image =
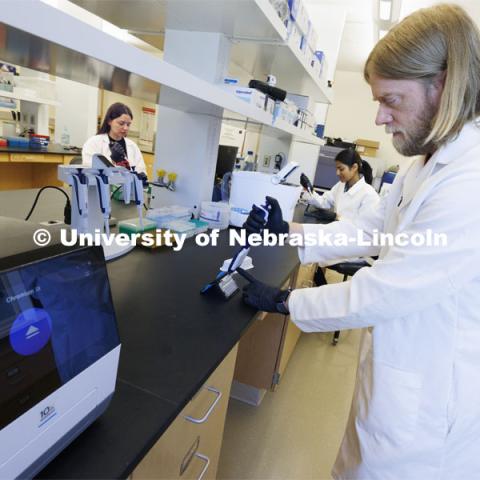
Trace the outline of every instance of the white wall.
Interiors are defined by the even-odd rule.
[[[297,141],[293,141],[290,149],[288,161],[299,163],[299,167],[288,179],[288,181],[295,184],[300,184],[300,179],[301,173],[303,173],[312,180],[314,179],[317,166],[320,146],[316,145],[310,144]]]
[[[378,104],[372,100],[372,94],[370,88],[363,78],[363,74],[355,72],[337,71],[335,75],[334,90],[334,101],[328,110],[325,131],[325,135],[329,137],[340,137],[346,140],[353,141],[359,138],[380,141],[380,147],[377,155],[378,161],[371,161],[386,168],[392,165],[399,165],[408,164],[411,160],[400,155],[394,148],[391,142],[391,136],[386,134],[384,127],[375,126],[375,120]]]
[[[325,64],[327,79],[332,81],[335,75],[336,67],[339,54],[346,17],[347,11],[344,5],[334,5],[334,1],[327,4],[316,4],[307,3],[305,6],[309,14],[310,19],[318,35],[318,39],[317,48],[325,52]]]
[[[70,144],[81,147],[89,137],[96,134],[97,128],[96,122],[97,116],[98,94],[98,88],[85,85],[58,77],[56,79],[56,90],[59,101],[61,105],[56,108],[55,123],[55,143],[61,143],[61,137],[65,126],[70,136]]]
[[[97,113],[102,119],[111,104],[118,102],[126,104],[132,110],[133,119],[129,133],[129,138],[137,143],[139,142],[141,124],[142,114],[142,108],[145,107],[152,108],[157,110],[157,105],[154,104],[145,100],[119,94],[105,90],[103,93],[103,102],[101,106],[101,111]],[[156,131],[156,119],[154,122],[154,131]]]

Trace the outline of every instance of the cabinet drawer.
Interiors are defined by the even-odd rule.
[[[223,434],[223,430],[230,389],[237,350],[236,345],[195,396],[186,406],[134,471],[131,476],[132,480],[149,479],[197,479],[202,475],[203,480],[215,477]],[[220,397],[215,391],[222,392]]]
[[[63,163],[63,156],[61,155],[24,152],[26,153],[10,153],[10,161],[18,163],[24,162],[33,163]]]

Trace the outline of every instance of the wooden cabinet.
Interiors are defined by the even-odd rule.
[[[151,181],[154,180],[154,169],[153,171],[155,158],[154,154],[148,153],[143,153],[142,151],[142,153],[146,167],[148,179]]]
[[[10,153],[10,162],[15,163],[46,163],[63,164],[63,155],[53,154],[35,153],[27,152],[25,153]]]
[[[51,154],[47,153],[35,152],[16,153],[0,152],[0,190],[9,190],[39,188],[46,185],[63,186],[63,183],[59,181],[57,172],[59,164],[68,164],[71,159],[74,155]]]
[[[301,332],[291,320],[289,316],[278,314],[259,312],[256,319],[239,343],[239,348],[232,392],[233,397],[256,405],[260,403],[266,390],[274,391],[280,381],[295,347]],[[301,288],[312,286],[316,263],[307,265],[300,265],[284,287]]]
[[[68,165],[73,158],[82,154],[71,155],[53,154],[38,152],[11,153],[5,152],[0,152],[0,190],[9,190],[39,188],[46,185],[65,186],[58,179],[57,168],[59,164]],[[153,180],[154,155],[149,153],[143,153],[144,160],[146,165],[148,178]]]
[[[130,478],[134,480],[147,479],[215,479],[223,435],[226,412],[237,352],[237,346],[235,346],[195,396],[187,405],[133,472]]]

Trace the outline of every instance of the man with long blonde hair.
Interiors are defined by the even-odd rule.
[[[379,258],[372,267],[360,269],[350,281],[288,292],[254,281],[245,288],[244,299],[249,304],[266,311],[289,311],[294,322],[305,332],[371,327],[362,343],[355,391],[346,432],[333,471],[335,479],[422,480],[467,480],[480,477],[480,199],[480,127],[480,37],[477,27],[463,9],[453,5],[439,5],[413,13],[392,29],[374,48],[365,64],[364,75],[379,106],[376,123],[385,127],[398,151],[405,156],[420,156],[398,174],[389,193],[377,208],[352,221],[344,220],[324,226],[285,224],[277,202],[271,202],[267,228],[272,232],[308,233],[344,234],[353,239],[358,228],[371,237],[375,231],[399,235],[408,242],[381,246],[351,243],[347,246],[305,246],[298,249],[302,263],[316,262],[325,263],[336,259],[378,254]],[[422,244],[413,241],[430,232],[446,235],[447,243],[440,247]],[[259,230],[258,212],[252,210],[245,226],[251,233]]]

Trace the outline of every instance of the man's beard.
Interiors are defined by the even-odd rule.
[[[425,141],[430,134],[434,117],[436,113],[436,108],[426,99],[425,105],[420,114],[409,129],[401,129],[393,127],[386,127],[386,133],[392,133],[399,132],[403,135],[399,137],[392,136],[392,141],[394,148],[401,154],[408,157],[418,155],[425,155],[431,153],[436,150],[436,146],[434,142],[430,141],[426,144]]]

